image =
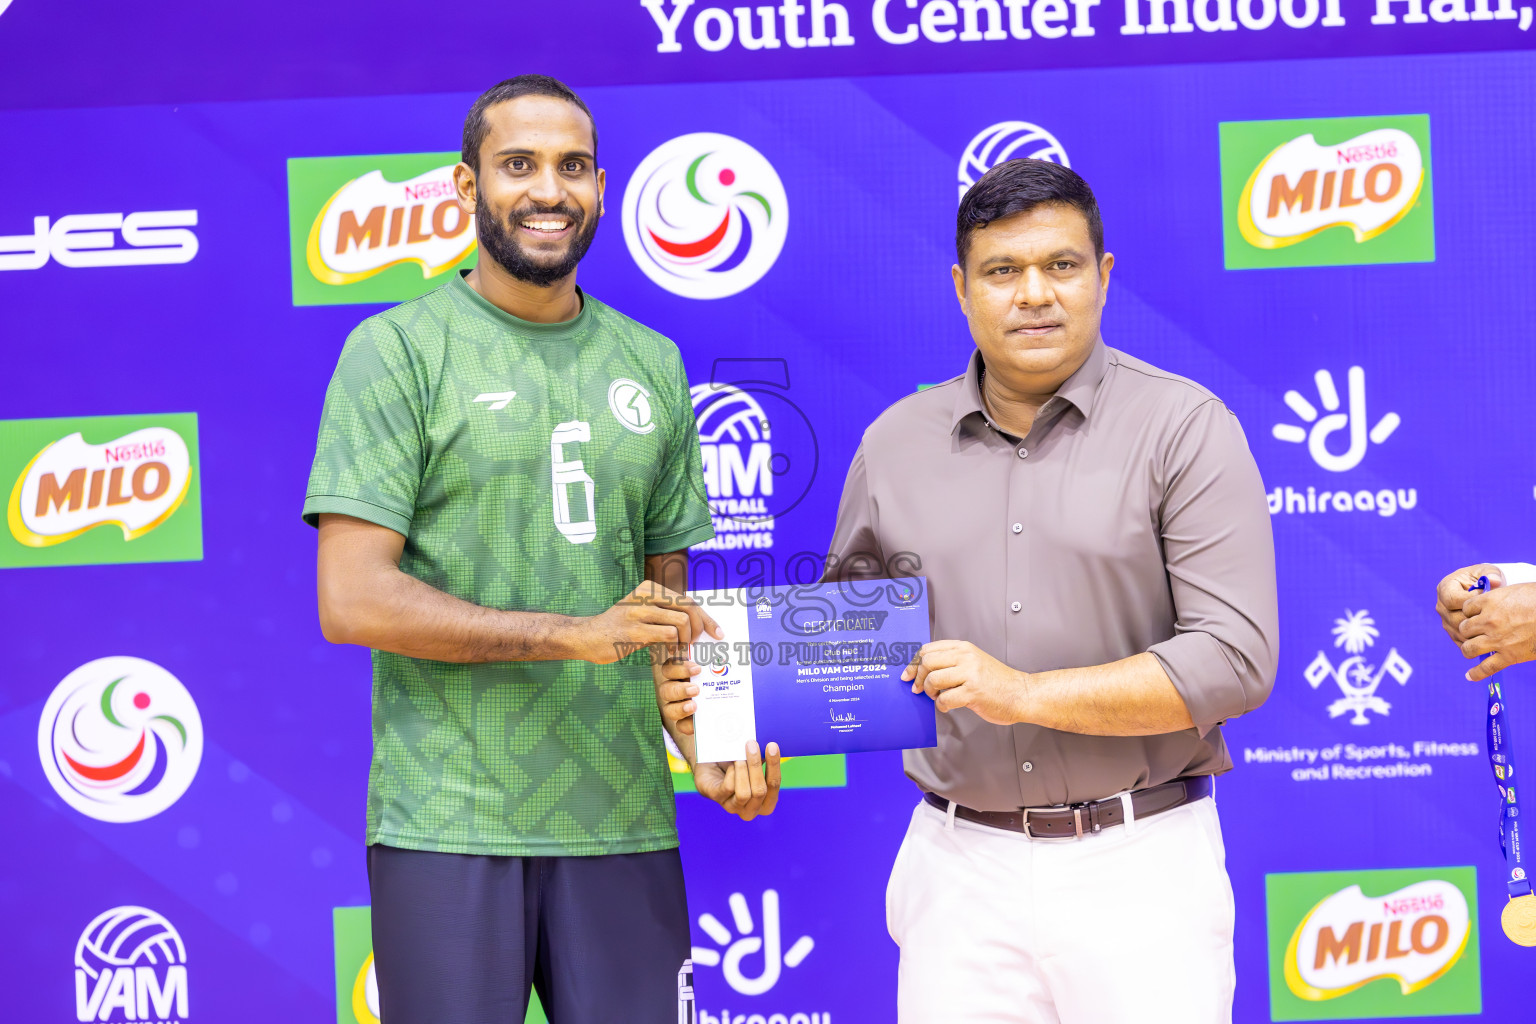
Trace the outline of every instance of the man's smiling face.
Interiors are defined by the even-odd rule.
[[[1043,393],[1054,390],[1084,362],[1098,337],[1113,255],[1097,257],[1086,217],[1075,207],[1062,203],[1046,203],[990,223],[974,231],[964,265],[952,268],[956,293],[987,367],[1003,370],[1020,386],[1029,381],[1031,390]]]
[[[591,243],[603,211],[604,174],[596,165],[592,123],[581,109],[562,99],[540,95],[528,95],[496,104],[485,111],[488,131],[480,147],[479,166],[474,175],[476,228],[481,249],[513,277],[544,288],[573,273]]]

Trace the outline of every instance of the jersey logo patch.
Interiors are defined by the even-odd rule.
[[[515,391],[484,393],[473,399],[473,403],[490,403],[488,407],[491,411],[498,411],[506,408],[516,395]]]
[[[618,378],[611,383],[608,393],[608,403],[611,411],[620,424],[629,430],[638,434],[650,433],[655,427],[652,413],[650,392],[637,382],[626,378]]]

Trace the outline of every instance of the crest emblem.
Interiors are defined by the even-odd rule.
[[[1341,691],[1341,697],[1329,705],[1328,712],[1333,719],[1351,713],[1351,725],[1369,725],[1368,713],[1388,715],[1392,704],[1376,694],[1380,685],[1388,676],[1404,686],[1412,675],[1413,667],[1392,647],[1379,666],[1371,665],[1365,651],[1375,644],[1380,634],[1367,610],[1353,611],[1346,609],[1344,617],[1336,619],[1333,631],[1335,648],[1342,648],[1347,657],[1336,667],[1325,651],[1319,651],[1304,673],[1305,679],[1315,691],[1325,680],[1332,679]]]

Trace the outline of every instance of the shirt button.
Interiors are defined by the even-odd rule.
[[[1018,457],[1022,459],[1027,458],[1028,454],[1028,450],[1022,447],[1018,449]]]
[[[1033,766],[1031,762],[1027,761],[1024,761],[1021,766],[1022,770],[1027,773],[1033,771]]]
[[[1015,601],[1010,605],[1011,610],[1016,613],[1020,612],[1022,608],[1021,602]]]
[[[1013,533],[1016,534],[1021,533],[1022,529],[1022,523],[1014,523],[1011,528]]]

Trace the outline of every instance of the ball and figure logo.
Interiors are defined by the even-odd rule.
[[[622,224],[627,246],[637,265],[652,281],[668,291],[687,298],[712,299],[736,295],[761,279],[776,262],[787,236],[789,209],[782,182],[771,163],[746,142],[724,134],[701,132],[677,137],[660,145],[644,158],[631,178],[624,195]]]
[[[58,795],[74,809],[101,822],[122,823],[145,820],[169,808],[186,790],[197,773],[203,747],[203,731],[198,709],[184,686],[164,668],[140,658],[116,656],[94,660],[74,670],[59,683],[45,704],[38,731],[38,751],[45,774]]]
[[[972,185],[995,166],[1015,158],[1039,159],[1070,167],[1070,159],[1060,143],[1051,133],[1037,125],[1022,121],[1006,121],[989,126],[977,134],[966,147],[961,157],[958,169],[959,198],[963,198]]]

